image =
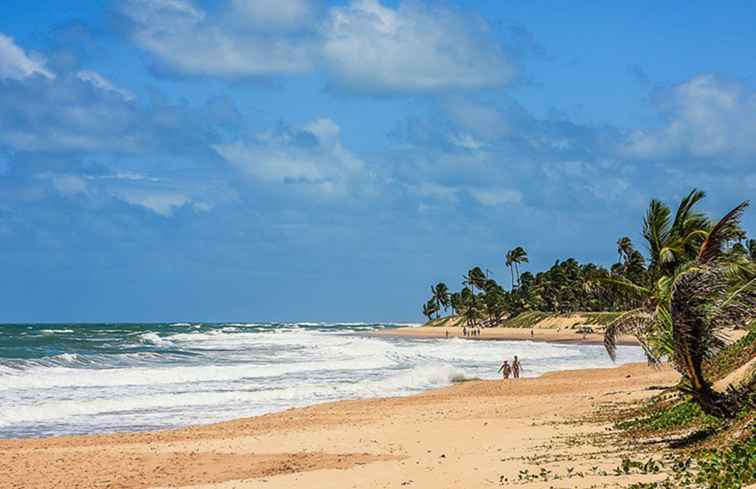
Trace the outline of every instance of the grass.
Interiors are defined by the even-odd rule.
[[[717,354],[712,360],[707,362],[704,367],[706,377],[715,381],[722,378],[748,361],[756,355],[756,320],[749,325],[750,330],[748,334],[736,342],[730,345]]]
[[[591,325],[606,326],[623,313],[621,312],[586,312],[556,313],[550,313],[538,311],[531,311],[522,313],[517,316],[506,321],[504,326],[512,328],[529,328],[534,326],[541,321],[553,318],[570,318],[578,316],[582,319],[576,322],[582,325]]]

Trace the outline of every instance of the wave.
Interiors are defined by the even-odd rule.
[[[161,347],[172,347],[176,345],[173,342],[167,339],[160,337],[157,333],[153,332],[146,332],[139,335],[140,340],[143,344],[156,346]]]

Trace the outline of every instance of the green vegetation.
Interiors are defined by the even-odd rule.
[[[668,489],[689,488],[740,489],[751,483],[756,482],[756,437],[752,436],[745,440],[738,441],[727,447],[723,448],[699,450],[690,456],[676,457],[671,465],[671,475],[666,479],[659,482],[639,483],[631,484],[627,489]],[[641,473],[657,473],[664,467],[663,463],[649,460],[645,462],[626,460],[616,470],[620,474]],[[649,462],[653,462],[649,471]]]
[[[675,395],[672,401],[669,393],[662,394],[627,417],[615,423],[615,427],[626,432],[631,440],[641,440],[645,438],[675,440],[671,445],[672,451],[664,453],[664,460],[657,460],[658,464],[668,476],[664,481],[632,484],[630,488],[641,489],[712,488],[725,489],[737,489],[756,482],[756,406],[753,402],[756,392],[751,392],[749,402],[744,402],[733,419],[722,419],[706,414],[694,397]],[[705,369],[708,375],[722,377],[737,369],[753,358],[756,345],[756,331],[752,323],[750,332],[737,342],[720,351],[708,361]],[[643,473],[640,468],[647,461],[626,461],[618,470],[628,469],[632,473]]]
[[[461,291],[448,294],[449,308],[469,326],[502,326],[527,328],[557,315],[579,315],[581,323],[605,326],[605,347],[613,359],[619,334],[634,334],[652,362],[670,361],[683,377],[674,392],[615,425],[636,437],[681,434],[672,462],[625,460],[616,474],[667,472],[671,476],[665,481],[632,485],[637,489],[691,487],[729,489],[756,481],[756,376],[747,372],[730,385],[713,385],[756,357],[756,240],[747,238],[740,221],[750,203],[743,202],[715,222],[696,209],[706,194],[694,189],[674,209],[659,200],[651,200],[641,228],[647,256],[636,250],[628,236],[617,240],[618,261],[608,269],[591,263],[581,264],[572,258],[557,262],[547,270],[536,274],[520,271],[520,266],[529,262],[527,252],[520,246],[505,253],[504,262],[511,278],[508,291],[476,266],[464,276]],[[749,328],[745,337],[728,347],[723,340],[724,329]],[[427,308],[438,316],[433,324],[442,325],[449,318],[438,318],[443,296],[437,297],[435,286]],[[521,480],[544,480],[552,474],[521,474]]]
[[[718,380],[756,356],[756,320],[749,325],[749,333],[736,342],[726,347],[713,358],[707,361],[704,365],[704,372],[707,377],[713,380]]]
[[[699,405],[691,400],[687,399],[679,402],[667,403],[660,405],[656,404],[645,410],[639,417],[619,422],[615,425],[618,429],[634,432],[661,432],[693,428],[707,429],[719,426],[720,422],[717,418],[708,415],[702,411]]]

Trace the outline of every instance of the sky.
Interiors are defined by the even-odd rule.
[[[616,260],[616,239],[627,234],[640,246],[641,219],[651,197],[673,204],[695,187],[708,192],[702,208],[714,218],[756,194],[756,33],[751,26],[756,10],[753,2],[606,2],[359,0],[119,0],[3,0],[0,9],[0,322],[206,321],[417,321],[430,284],[441,280],[457,289],[466,270],[477,265],[507,283],[504,253],[523,245],[531,260],[522,270],[538,271],[568,257],[609,265]],[[756,234],[756,208],[743,219],[746,229]]]

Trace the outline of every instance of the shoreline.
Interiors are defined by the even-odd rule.
[[[535,472],[534,457],[549,457],[548,470],[565,472],[568,466],[589,468],[598,464],[610,470],[619,463],[623,448],[615,446],[600,461],[577,454],[564,437],[575,437],[599,450],[607,450],[600,438],[606,430],[606,423],[578,421],[615,402],[642,399],[654,393],[648,388],[675,383],[678,375],[668,368],[652,369],[643,364],[629,364],[606,369],[565,370],[517,380],[478,380],[430,390],[409,396],[329,402],[255,417],[163,431],[0,440],[0,468],[12,488],[37,489],[59,487],[88,489],[100,486],[133,489],[192,487],[198,489],[237,489],[307,487],[337,488],[366,487],[495,487],[523,486],[517,475],[524,466]],[[587,487],[605,479],[597,475],[568,481],[571,487]],[[617,483],[617,477],[608,477],[607,483]],[[47,467],[42,472],[29,467]]]
[[[406,337],[419,339],[428,338],[447,338],[446,332],[449,332],[448,339],[457,338],[478,341],[526,341],[586,345],[603,345],[603,334],[595,333],[580,334],[573,329],[565,329],[561,330],[542,328],[510,328],[498,327],[481,329],[481,336],[473,337],[466,337],[462,335],[462,327],[426,326],[410,327],[388,328],[379,331],[369,332],[370,336],[383,336]],[[639,346],[637,339],[629,335],[621,335],[617,341],[617,345],[628,346]]]

